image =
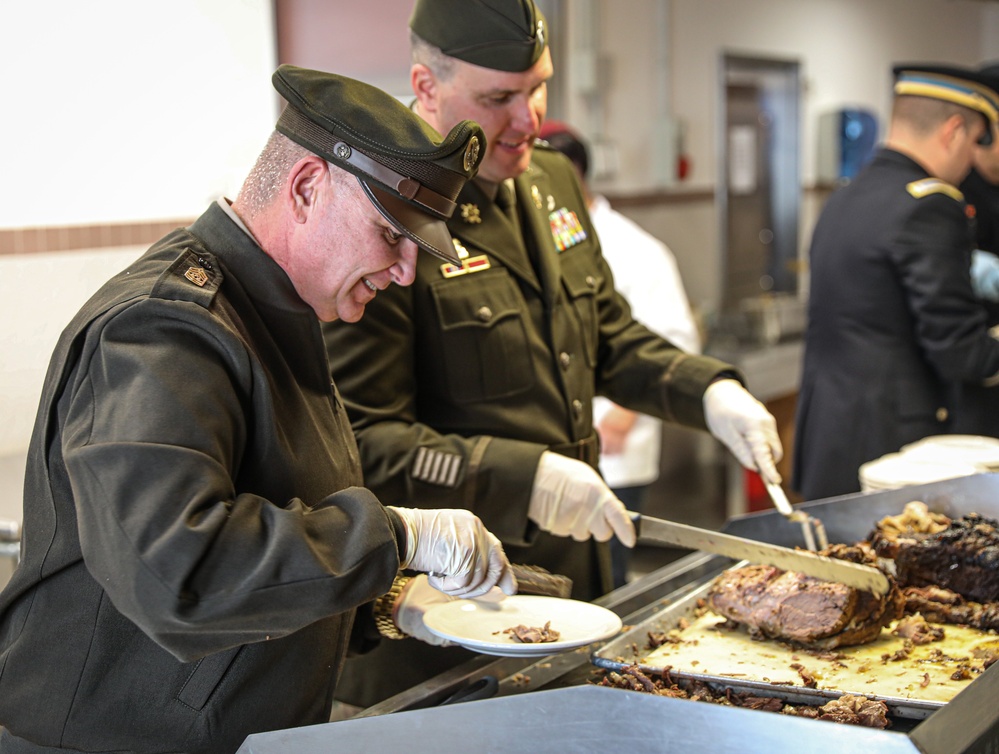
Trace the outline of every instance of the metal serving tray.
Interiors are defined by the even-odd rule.
[[[752,642],[743,630],[737,632],[704,630],[704,620],[699,620],[698,603],[711,587],[705,584],[649,616],[593,653],[590,661],[599,667],[617,672],[630,665],[638,665],[646,672],[661,673],[668,667],[673,680],[701,681],[720,688],[778,698],[791,703],[819,706],[848,692],[884,701],[893,716],[920,720],[936,711],[972,682],[949,679],[954,663],[929,664],[914,661],[935,646],[915,649],[911,662],[879,663],[878,658],[901,647],[901,641],[884,632],[876,644],[837,650],[851,669],[842,670],[805,652],[795,652],[776,642]],[[973,512],[999,519],[999,475],[987,474],[908,489],[835,498],[802,506],[824,521],[831,542],[854,542],[865,538],[882,516],[898,514],[911,500],[923,500],[932,510],[956,517]],[[729,520],[724,531],[753,539],[789,546],[800,545],[801,530],[778,513],[769,511]],[[935,645],[949,656],[967,655],[970,647],[982,645],[995,646],[997,639],[985,633],[948,626],[946,643]],[[648,646],[648,633],[667,633],[681,625],[694,624],[701,641],[654,653]],[[807,688],[790,665],[797,662],[810,670],[829,673],[824,688]],[[922,688],[918,681],[927,669],[934,674],[932,685]]]

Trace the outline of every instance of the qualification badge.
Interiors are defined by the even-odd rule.
[[[586,239],[588,234],[582,227],[575,212],[564,207],[550,213],[549,220],[553,239],[559,252],[562,252]]]
[[[466,223],[473,224],[481,223],[481,218],[480,211],[477,205],[472,203],[461,204],[461,217]]]

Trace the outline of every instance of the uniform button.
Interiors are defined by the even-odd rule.
[[[481,306],[476,313],[479,319],[484,322],[487,322],[492,319],[493,313],[490,307],[486,306]]]
[[[948,410],[944,407],[939,407],[936,412],[936,418],[938,422],[943,422],[947,421],[949,415]]]
[[[583,404],[580,400],[576,399],[572,401],[572,410],[575,418],[578,419],[582,416],[583,408]]]
[[[589,275],[584,279],[587,285],[592,288],[596,288],[596,280],[593,276]]]
[[[568,370],[571,364],[572,358],[570,354],[566,352],[561,352],[559,355],[559,362],[563,370]]]

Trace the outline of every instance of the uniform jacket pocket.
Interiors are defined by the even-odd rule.
[[[534,384],[534,373],[528,347],[528,336],[524,321],[526,305],[514,281],[505,270],[496,269],[457,279],[440,281],[431,289],[441,330],[448,387],[452,399],[460,403],[502,398],[526,391]]]

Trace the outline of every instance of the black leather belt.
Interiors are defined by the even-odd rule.
[[[549,450],[571,458],[580,460],[597,469],[599,458],[599,440],[598,435],[594,434],[584,439],[576,442],[559,444],[550,446]]]

